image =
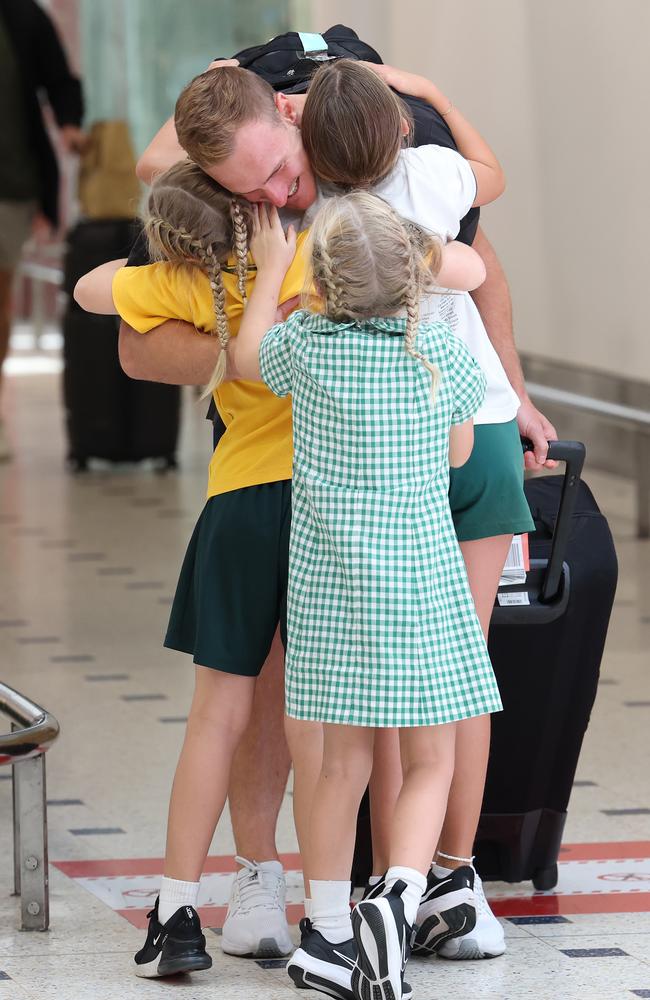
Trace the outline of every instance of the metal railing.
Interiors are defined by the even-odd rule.
[[[531,397],[540,401],[554,404],[586,413],[606,419],[613,423],[632,429],[635,437],[636,467],[636,506],[637,538],[650,538],[650,412],[637,408],[598,399],[540,384],[527,382],[527,389]]]
[[[0,764],[12,765],[13,817],[14,893],[21,896],[21,928],[25,930],[46,930],[49,925],[49,889],[45,754],[59,734],[59,724],[51,714],[9,686],[0,682],[0,713],[11,718],[11,732],[4,734],[0,733]]]

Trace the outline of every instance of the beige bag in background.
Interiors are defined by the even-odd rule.
[[[141,192],[140,184],[135,174],[136,162],[127,122],[120,120],[94,122],[89,132],[89,141],[81,158],[78,183],[81,212],[88,219],[105,219],[132,218],[138,215]]]

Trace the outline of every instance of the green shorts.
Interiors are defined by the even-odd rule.
[[[283,642],[286,646],[286,610],[291,502],[291,481],[281,481],[235,490],[210,498],[200,516],[187,549],[171,612],[164,646],[192,654],[195,663],[230,673],[254,677],[260,674],[279,623]]]
[[[477,425],[474,430],[475,436],[474,447],[469,459],[462,467],[451,469],[449,496],[451,509],[457,536],[460,542],[507,534],[516,534],[535,530],[523,489],[523,454],[516,419],[505,423]]]

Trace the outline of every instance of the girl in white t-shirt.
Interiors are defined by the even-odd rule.
[[[387,201],[401,216],[448,241],[457,237],[461,220],[472,207],[495,201],[505,188],[504,174],[491,148],[436,86],[426,79],[382,65],[340,60],[321,68],[312,78],[300,124],[304,145],[321,184],[317,202],[307,213],[306,223],[329,195],[354,188],[367,188]],[[533,524],[523,490],[523,460],[516,420],[519,404],[471,296],[441,289],[421,309],[428,318],[443,320],[467,345],[487,377],[485,402],[475,417],[475,443],[472,456],[462,469],[451,471],[450,504],[476,607],[485,634],[512,534],[532,530]],[[484,899],[480,879],[472,869],[472,847],[481,806],[489,746],[489,717],[463,721],[457,729],[455,778],[450,792],[447,815],[418,915],[415,953],[438,952],[447,958],[490,957],[505,951],[502,929]],[[401,782],[398,746],[387,732],[377,746],[371,792],[375,880],[386,869],[387,830]],[[390,87],[428,102],[447,124],[459,151],[432,145],[407,148],[411,127],[408,109]],[[463,925],[467,933],[452,937]],[[467,886],[474,879],[474,892]]]

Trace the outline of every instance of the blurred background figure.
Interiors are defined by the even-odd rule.
[[[7,354],[11,320],[11,292],[15,270],[24,244],[33,229],[41,233],[59,225],[59,174],[56,156],[44,121],[41,100],[43,94],[54,113],[65,151],[79,153],[84,146],[85,134],[81,128],[83,105],[81,84],[71,71],[55,28],[48,16],[35,0],[0,0],[0,192],[0,370]],[[0,409],[0,460],[9,460],[10,450]]]

